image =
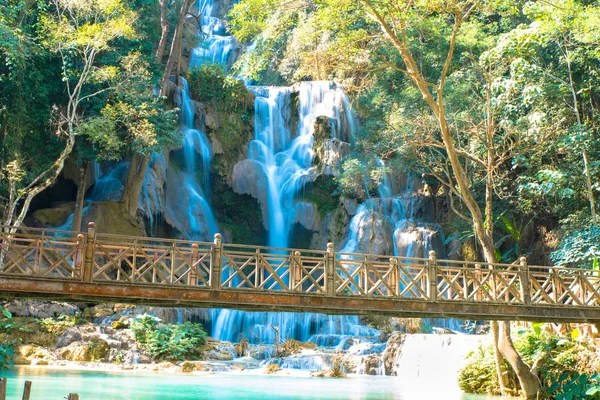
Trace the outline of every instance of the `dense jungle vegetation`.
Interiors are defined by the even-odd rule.
[[[328,192],[365,200],[382,177],[377,160],[385,160],[387,168],[408,170],[426,183],[425,190],[442,201],[447,211],[442,222],[450,245],[465,259],[511,262],[526,255],[530,263],[599,268],[600,242],[597,203],[600,185],[600,6],[592,0],[537,1],[501,0],[468,1],[414,0],[242,0],[229,12],[229,28],[246,50],[229,74],[213,66],[188,73],[186,57],[197,42],[198,17],[188,0],[4,0],[0,2],[0,201],[3,224],[22,224],[36,200],[58,180],[67,161],[76,164],[77,206],[81,211],[90,161],[131,160],[120,204],[123,212],[135,218],[141,186],[152,154],[176,148],[180,142],[176,106],[169,96],[180,73],[188,76],[195,98],[218,111],[232,114],[220,131],[224,152],[238,154],[244,124],[252,119],[251,105],[237,76],[262,85],[290,85],[303,80],[332,80],[343,84],[362,123],[351,154],[342,161],[342,174],[327,185]],[[518,386],[531,399],[542,385],[552,387],[552,383],[537,381],[531,356],[518,341],[515,346],[524,356],[514,353],[509,323],[491,323],[496,339],[497,390]],[[526,338],[552,353],[562,345],[552,338],[540,334]],[[545,367],[550,378],[557,363],[570,364],[559,360]],[[9,351],[1,351],[0,365],[8,362]],[[73,229],[80,230],[81,217],[74,219]],[[597,375],[588,374],[585,382],[598,381]],[[554,392],[564,391],[564,378]],[[504,372],[513,369],[515,378]]]

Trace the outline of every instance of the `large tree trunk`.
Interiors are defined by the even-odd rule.
[[[506,321],[498,322],[499,328],[499,332],[497,346],[499,350],[514,370],[519,380],[523,395],[527,399],[536,399],[540,384],[538,377],[532,372],[530,367],[525,363],[515,349],[515,348],[510,335],[510,322]]]
[[[497,321],[491,321],[491,326],[493,334],[494,341],[494,345],[495,363],[496,364],[498,380],[501,394],[504,395],[509,395],[510,381],[507,370],[504,363],[505,359],[501,352],[498,350],[499,336],[499,326]]]
[[[141,191],[145,176],[150,160],[150,156],[145,156],[137,154],[132,157],[132,159],[128,171],[124,189],[121,200],[121,205],[124,212],[134,217],[136,216],[138,208]]]
[[[75,205],[73,222],[72,223],[72,232],[79,232],[81,229],[82,215],[84,204],[85,193],[87,188],[87,176],[89,168],[90,162],[86,160],[78,169],[79,176],[78,177],[78,186]]]

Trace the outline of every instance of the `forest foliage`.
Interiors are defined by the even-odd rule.
[[[535,226],[544,225],[562,240],[573,242],[594,238],[596,199],[600,190],[600,92],[600,8],[595,2],[570,0],[559,3],[497,0],[477,2],[453,38],[454,15],[464,2],[444,2],[428,1],[406,2],[331,0],[314,1],[246,0],[236,5],[230,14],[233,32],[240,41],[252,45],[237,64],[237,73],[248,79],[271,84],[290,84],[297,81],[326,79],[340,82],[351,95],[363,125],[352,154],[344,160],[342,176],[338,180],[342,193],[364,198],[377,183],[378,159],[385,160],[387,168],[406,168],[423,177],[439,195],[447,197],[455,211],[468,217],[469,211],[453,194],[457,187],[441,138],[437,120],[406,73],[408,67],[374,17],[374,10],[379,10],[384,18],[394,15],[405,27],[406,42],[422,78],[438,86],[440,74],[448,69],[439,94],[431,85],[428,89],[436,101],[443,101],[458,152],[477,202],[484,206],[486,178],[493,176],[493,212],[489,219],[497,227],[492,234],[496,243],[511,243],[498,250],[497,258],[512,262],[519,254],[514,249],[515,240],[506,240],[507,233],[501,215],[523,229],[532,221]],[[588,255],[572,254],[569,259],[591,268],[599,252],[595,246]],[[472,228],[452,222],[446,229],[449,236]],[[482,167],[491,148],[495,158],[491,170]],[[558,251],[551,259],[562,264],[567,263],[567,253]],[[519,250],[523,255],[533,251],[533,243],[524,243]],[[453,55],[447,63],[446,56],[454,40]]]

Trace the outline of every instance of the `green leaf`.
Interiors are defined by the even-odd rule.
[[[7,309],[2,309],[2,313],[7,317],[5,318],[12,318],[12,313]]]
[[[586,397],[587,396],[593,396],[600,392],[600,386],[594,386],[590,388],[585,392]]]
[[[534,333],[539,335],[541,332],[541,328],[543,327],[544,323],[532,323],[532,329],[534,332]]]

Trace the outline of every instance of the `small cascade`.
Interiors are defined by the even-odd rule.
[[[291,338],[304,342],[311,341],[321,347],[336,348],[340,346],[345,347],[348,340],[354,337],[373,338],[379,335],[379,331],[361,324],[357,316],[329,316],[321,314],[308,313],[272,312],[247,312],[235,310],[215,309],[211,311],[211,336],[220,341],[238,342],[243,339],[247,339],[250,344],[274,344],[278,335],[280,343]]]
[[[183,169],[180,170],[171,166],[167,170],[166,216],[173,226],[177,226],[188,239],[203,240],[210,240],[218,230],[217,223],[210,206],[206,199],[210,183],[210,164],[212,156],[212,151],[208,139],[203,131],[195,128],[195,105],[189,94],[189,88],[186,80],[181,78],[182,84],[180,104],[181,104],[181,128],[184,132],[183,147]],[[202,175],[201,185],[197,176],[198,168],[198,158],[200,162]],[[202,128],[204,124],[199,124]]]
[[[213,0],[198,0],[198,14],[200,15],[201,29],[199,33],[203,38],[201,45],[193,50],[190,62],[190,69],[197,68],[205,64],[218,64],[224,67],[225,70],[229,70],[237,58],[239,45],[233,36],[228,34],[227,27],[225,21],[218,17],[224,17],[224,10],[220,10],[218,4]]]

